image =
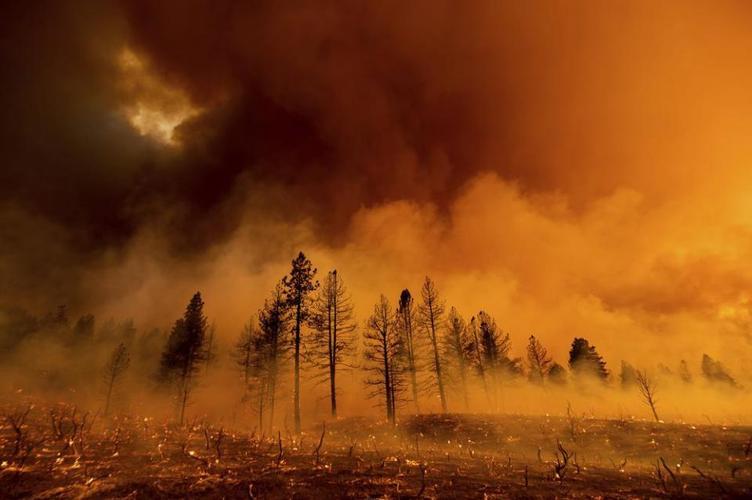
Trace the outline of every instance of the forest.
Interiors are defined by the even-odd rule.
[[[675,400],[698,389],[709,401],[744,402],[748,390],[721,362],[705,354],[693,362],[667,359],[653,367],[622,361],[613,369],[585,337],[573,337],[567,359],[556,361],[535,334],[522,339],[519,357],[513,354],[512,337],[489,312],[479,311],[467,318],[450,305],[429,276],[417,290],[380,295],[367,318],[358,319],[346,282],[336,269],[321,275],[302,251],[240,331],[231,336],[217,331],[199,290],[190,298],[183,312],[168,328],[140,331],[132,320],[108,320],[99,325],[91,313],[72,321],[65,306],[39,317],[17,308],[2,311],[3,362],[14,367],[5,376],[3,462],[1,479],[18,497],[58,490],[64,496],[125,496],[131,490],[147,497],[181,495],[248,497],[284,497],[301,493],[339,495],[342,478],[321,480],[319,473],[337,466],[347,473],[347,496],[398,495],[402,486],[420,488],[413,496],[453,496],[441,487],[453,467],[468,469],[458,495],[492,494],[547,495],[553,486],[569,495],[618,490],[627,462],[638,480],[623,494],[674,494],[692,490],[732,495],[749,489],[752,433],[738,423],[718,425],[707,414],[677,413]],[[696,472],[691,478],[676,478],[686,457],[675,467],[667,465],[664,453],[676,454],[684,447],[687,428],[698,433],[700,442],[725,441],[727,456],[710,455],[709,445],[683,450]],[[170,487],[162,491],[153,484],[132,484],[146,455],[158,470],[172,470]],[[238,468],[251,459],[262,478],[246,484]],[[518,401],[540,398],[548,411],[531,413]],[[40,467],[63,474],[38,482],[35,469]],[[618,417],[596,405],[602,399],[621,408]],[[603,440],[618,458],[608,458],[613,467],[604,468]],[[198,467],[201,485],[190,483],[191,467]],[[721,481],[717,468],[730,470],[730,484]],[[643,450],[638,441],[649,438],[655,449]],[[127,463],[122,473],[113,472],[117,459]],[[70,473],[87,463],[81,480]],[[425,481],[430,462],[436,482]],[[595,475],[587,480],[586,456]],[[279,486],[280,474],[290,478],[286,487]],[[311,463],[305,445],[314,451]],[[627,430],[630,440],[617,437]],[[495,486],[487,483],[499,473]],[[102,469],[99,477],[88,469]]]

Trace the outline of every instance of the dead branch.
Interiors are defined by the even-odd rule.
[[[276,459],[276,463],[278,467],[281,465],[284,453],[281,436],[281,432],[279,430],[278,433],[278,449],[279,451]]]
[[[322,431],[319,442],[316,448],[315,449],[314,454],[316,458],[316,465],[319,465],[320,461],[320,451],[323,444],[324,439],[326,431],[326,425],[324,421],[322,424]]]
[[[656,386],[649,378],[646,372],[638,370],[636,376],[638,387],[643,399],[644,403],[649,406],[656,422],[660,422],[656,408],[657,401],[655,399]]]
[[[557,442],[557,446],[558,450],[554,457],[556,461],[554,465],[554,479],[558,479],[562,483],[566,472],[566,468],[569,462],[570,455],[568,451],[564,448],[561,442]]]
[[[691,466],[692,469],[700,475],[700,477],[708,481],[715,486],[724,494],[729,493],[725,487],[721,481],[717,478],[708,474],[704,474],[700,469],[694,466]]]
[[[24,446],[27,437],[24,428],[26,419],[33,407],[33,405],[29,405],[25,411],[21,412],[17,412],[6,416],[6,421],[8,422],[15,434],[14,448],[12,453],[12,457],[16,457]]]

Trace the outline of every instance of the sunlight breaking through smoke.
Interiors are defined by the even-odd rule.
[[[125,101],[122,111],[128,122],[138,133],[168,146],[178,146],[180,142],[175,136],[175,129],[186,121],[198,115],[201,110],[193,106],[188,97],[180,88],[170,84],[151,72],[150,66],[129,48],[124,48],[119,57],[120,81]]]

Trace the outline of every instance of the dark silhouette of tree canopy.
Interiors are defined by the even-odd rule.
[[[195,377],[200,365],[206,358],[205,346],[207,329],[207,320],[203,312],[204,304],[200,292],[196,292],[190,301],[182,318],[177,320],[170,333],[161,361],[161,372],[164,379],[176,382],[179,391],[180,425],[184,423],[185,410]]]
[[[565,368],[561,365],[555,362],[553,362],[548,372],[547,380],[552,383],[558,385],[565,385],[567,382],[567,372]]]
[[[397,319],[395,326],[398,328],[404,349],[405,365],[405,370],[409,376],[413,402],[418,413],[420,412],[419,395],[419,389],[417,376],[418,368],[417,360],[418,354],[418,343],[415,334],[416,312],[413,306],[413,299],[408,289],[404,289],[400,295],[398,304]]]
[[[256,405],[256,411],[258,418],[258,428],[261,432],[264,427],[264,413],[268,397],[269,379],[267,375],[269,360],[270,350],[262,331],[255,320],[251,319],[243,328],[234,349],[233,356],[240,371],[244,392],[241,401],[245,402],[254,401]]]
[[[552,359],[550,358],[546,349],[534,335],[529,336],[529,342],[527,348],[527,356],[530,373],[530,380],[535,383],[539,384],[543,384],[552,365]]]
[[[471,362],[481,380],[487,400],[490,402],[491,398],[487,373],[486,360],[483,352],[479,322],[479,321],[474,315],[470,321],[469,329],[471,334],[469,335],[471,343],[468,350],[470,354]]]
[[[91,314],[86,314],[79,318],[74,326],[72,331],[74,343],[83,343],[90,342],[94,339],[95,323],[95,317]]]
[[[685,383],[692,383],[692,376],[689,370],[688,365],[686,361],[682,359],[679,364],[678,373],[679,378]]]
[[[106,389],[106,400],[105,404],[104,415],[107,416],[109,412],[113,390],[124,374],[130,365],[130,356],[124,343],[120,343],[112,352],[103,372]]]
[[[353,336],[356,326],[351,299],[340,276],[334,269],[327,276],[314,303],[311,318],[311,325],[314,331],[313,342],[314,346],[313,355],[314,363],[319,369],[323,369],[328,377],[331,415],[337,417],[337,392],[336,377],[338,367],[344,364],[346,355],[353,349]]]
[[[703,354],[701,366],[703,376],[711,383],[716,383],[730,386],[731,387],[736,387],[736,382],[732,376],[727,371],[721,362],[715,360],[706,354]]]
[[[583,338],[574,338],[571,348],[569,359],[569,367],[576,376],[587,375],[592,376],[604,381],[607,380],[609,373],[606,367],[606,363],[598,353],[595,346],[591,346],[587,340]]]
[[[485,386],[487,394],[494,406],[498,408],[499,402],[499,392],[503,379],[509,375],[519,375],[521,372],[520,359],[511,360],[508,356],[511,348],[511,339],[509,333],[502,333],[497,326],[495,320],[487,313],[481,310],[477,317],[477,329],[475,317],[471,323],[471,329],[476,332],[474,341],[480,344],[473,349],[478,353],[476,360],[476,367],[486,383]]]
[[[314,279],[317,270],[312,265],[302,252],[292,261],[291,273],[282,280],[287,305],[293,313],[294,335],[294,409],[295,431],[300,434],[301,428],[300,391],[300,362],[301,328],[308,319],[310,312],[308,297],[310,293],[316,290],[319,285]]]
[[[438,391],[443,412],[447,412],[447,405],[439,346],[438,333],[442,326],[445,309],[445,305],[439,297],[438,291],[433,281],[428,277],[426,277],[421,292],[422,302],[418,309],[421,323],[429,339],[432,352],[431,361],[431,368],[433,373],[435,385]]]
[[[468,368],[472,363],[472,357],[473,343],[469,335],[467,326],[464,320],[453,306],[449,312],[446,324],[446,333],[443,340],[444,356],[447,361],[451,380],[453,381],[461,395],[466,409],[469,407],[468,392],[467,386]]]
[[[260,333],[254,344],[255,356],[254,360],[256,364],[255,369],[259,374],[260,384],[265,391],[265,397],[269,410],[269,418],[270,426],[273,425],[280,375],[286,355],[289,351],[288,329],[290,321],[290,316],[282,286],[278,285],[273,291],[271,297],[265,301],[264,307],[258,313]],[[263,412],[260,418],[263,422]],[[260,408],[263,410],[263,401]]]
[[[635,386],[638,382],[638,371],[629,363],[623,360],[621,366],[620,380],[622,388],[627,389]]]
[[[364,334],[364,348],[365,370],[371,374],[365,381],[366,385],[372,388],[368,395],[370,397],[383,397],[385,406],[387,419],[394,425],[396,418],[397,401],[404,389],[404,347],[403,340],[395,326],[394,314],[387,299],[382,295],[379,302],[375,305],[373,314],[369,317]]]

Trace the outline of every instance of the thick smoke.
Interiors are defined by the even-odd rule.
[[[435,278],[448,300],[468,316],[486,308],[512,333],[519,351],[530,332],[540,336],[562,362],[573,335],[588,336],[616,366],[619,359],[698,359],[702,351],[727,360],[734,370],[747,369],[749,356],[733,348],[749,349],[752,207],[748,202],[751,122],[748,6],[732,3],[656,5],[648,2],[566,5],[550,2],[322,2],[318,3],[125,1],[119,2],[59,2],[3,6],[0,62],[5,71],[0,95],[3,162],[0,177],[0,303],[45,311],[65,302],[74,311],[135,318],[140,327],[166,326],[199,287],[222,336],[230,340],[303,247],[322,272],[336,266],[350,283],[361,320],[382,291],[394,297],[404,287],[417,288],[426,272]],[[163,116],[180,117],[167,142],[148,132],[164,128]]]

